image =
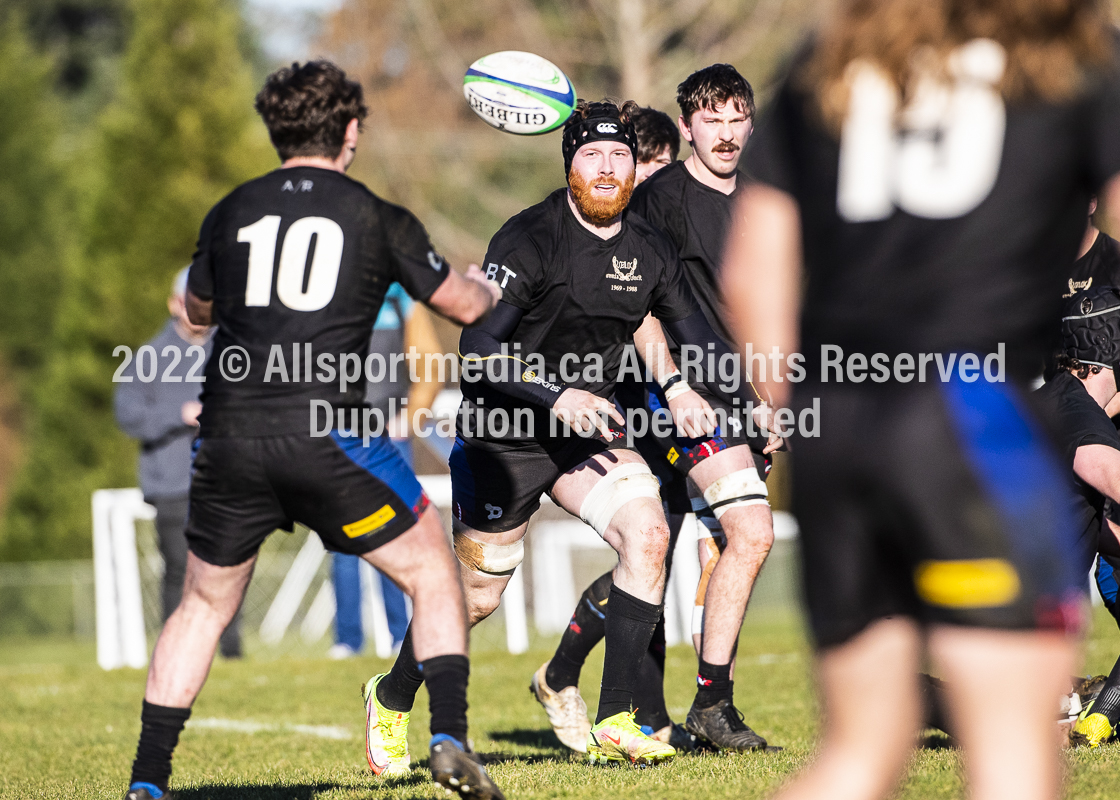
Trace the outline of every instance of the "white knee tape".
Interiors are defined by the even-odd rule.
[[[524,558],[524,545],[523,540],[511,545],[496,545],[478,541],[462,533],[453,533],[454,550],[460,562],[471,571],[484,575],[501,576],[512,574],[516,567],[521,564]]]
[[[580,508],[580,517],[602,536],[619,509],[629,501],[640,498],[651,498],[660,503],[659,483],[646,464],[631,463],[622,465],[612,470],[599,480],[587,495]]]
[[[732,508],[754,505],[768,505],[768,491],[765,483],[759,476],[756,468],[751,467],[733,472],[718,479],[704,491],[704,499],[711,508],[717,519]]]
[[[703,539],[710,538],[723,540],[725,535],[719,521],[703,498],[695,497],[689,499],[698,524],[696,527],[697,539]]]

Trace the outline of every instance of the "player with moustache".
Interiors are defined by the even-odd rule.
[[[621,383],[617,395],[624,406],[652,411],[667,405],[668,399],[691,386],[726,420],[712,436],[689,438],[645,432],[638,447],[657,472],[668,470],[688,475],[689,508],[701,520],[699,550],[702,572],[694,613],[693,634],[699,662],[696,695],[685,722],[687,732],[715,748],[744,751],[766,748],[768,743],[748,726],[734,704],[733,668],[738,637],[753,585],[773,543],[773,525],[764,482],[771,466],[770,453],[780,446],[780,439],[764,434],[767,411],[759,396],[753,396],[758,425],[753,435],[742,423],[743,408],[703,383],[703,376],[681,376],[681,343],[670,334],[667,338],[658,321],[651,314],[634,336],[640,354],[653,353],[655,381],[645,385],[631,381]],[[693,146],[691,155],[658,171],[636,190],[631,207],[671,240],[683,262],[689,282],[714,335],[703,347],[706,356],[709,344],[735,351],[719,297],[718,270],[733,207],[745,182],[737,166],[751,130],[755,107],[752,86],[729,64],[715,64],[693,73],[678,86],[679,132]],[[600,625],[595,619],[610,608],[601,598],[610,582],[606,574],[586,590],[553,658],[535,674],[532,687],[563,742],[580,724],[579,674]],[[643,720],[659,738],[684,744],[688,739],[673,728],[665,706],[662,680],[642,682],[656,688],[646,693]],[[664,653],[652,652],[642,671],[654,670],[663,677]],[[683,515],[670,515],[678,530]]]
[[[1037,800],[1060,797],[1061,769],[1053,716],[1068,688],[1087,608],[1067,474],[1027,392],[1060,320],[1060,293],[1081,242],[1091,195],[1115,210],[1120,193],[1120,61],[1107,5],[1095,1],[849,0],[840,2],[798,55],[752,139],[744,165],[751,179],[737,207],[721,277],[736,336],[761,352],[803,353],[807,380],[795,384],[764,376],[775,405],[797,411],[817,406],[816,435],[796,436],[791,456],[794,512],[799,521],[804,592],[816,651],[824,717],[820,753],[776,798],[850,800],[890,796],[904,772],[921,726],[918,673],[927,658],[944,680],[953,730],[962,747],[970,798]],[[914,354],[937,354],[957,367],[919,380]],[[822,376],[824,346],[842,348],[846,374]],[[860,361],[881,353],[893,364],[889,376],[870,380]],[[980,375],[979,360],[1003,348],[1002,365]]]
[[[360,555],[400,586],[413,599],[412,633],[416,655],[425,670],[431,704],[430,770],[434,781],[464,796],[502,800],[503,796],[467,744],[467,617],[458,569],[437,512],[386,434],[370,437],[360,423],[366,383],[360,376],[350,386],[340,385],[337,371],[347,356],[364,361],[372,328],[388,288],[395,282],[441,315],[468,326],[492,311],[502,292],[475,268],[460,276],[435,252],[421,223],[409,211],[386,202],[344,175],[355,156],[361,122],[367,114],[360,85],[329,61],[312,61],[270,74],[255,103],[282,162],[280,168],[235,189],[206,215],[189,275],[185,305],[193,325],[217,325],[213,357],[207,362],[199,436],[194,446],[187,539],[189,550],[182,600],[161,631],[150,664],[141,717],[142,729],[126,800],[156,800],[167,795],[173,749],[207,676],[221,634],[241,605],[262,543],[274,531],[300,522],[315,531],[329,550]],[[349,425],[327,420],[328,434],[314,435],[323,423],[310,419],[321,402],[329,403]],[[283,381],[268,373],[271,353],[293,355]]]
[[[632,700],[637,672],[662,611],[668,532],[655,478],[639,454],[628,448],[622,416],[611,399],[626,347],[649,312],[684,342],[704,342],[713,335],[689,290],[682,267],[669,242],[638,216],[626,212],[633,185],[637,143],[630,117],[637,105],[581,102],[563,130],[562,145],[568,185],[508,221],[491,240],[485,263],[503,289],[503,300],[482,327],[465,332],[459,343],[465,369],[478,364],[478,383],[465,386],[457,439],[451,458],[455,549],[460,559],[472,624],[494,612],[511,574],[523,559],[523,536],[544,491],[559,505],[589,523],[620,555],[610,596],[602,690],[595,724],[588,735],[587,749],[591,762],[658,763],[674,756],[675,749],[644,734],[634,722]],[[390,713],[408,713],[422,679],[407,640],[390,674],[374,677],[376,702]],[[700,431],[710,409],[695,392],[676,396],[670,409],[687,429]],[[479,417],[522,421],[500,430],[495,422],[478,423]]]

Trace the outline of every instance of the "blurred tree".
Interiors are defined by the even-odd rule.
[[[88,169],[91,177],[80,223],[84,251],[64,280],[52,356],[40,390],[28,456],[8,506],[0,552],[7,559],[82,557],[90,552],[90,493],[96,488],[135,485],[135,445],[118,432],[112,416],[113,373],[121,359],[112,355],[118,344],[135,348],[159,329],[166,318],[165,300],[173,274],[190,260],[203,216],[229,189],[277,164],[252,108],[255,87],[240,47],[242,32],[237,3],[227,0],[132,0],[133,24],[123,63],[122,81],[117,97],[98,121]]]
[[[36,53],[26,34],[22,17],[0,6],[0,295],[8,300],[0,320],[0,504],[23,451],[21,435],[27,405],[35,379],[47,357],[63,262],[71,253],[67,234],[72,216],[68,176],[58,159],[58,138],[61,125],[58,105],[52,94],[53,75],[49,59]]]
[[[63,238],[69,191],[56,146],[60,127],[59,109],[51,93],[52,72],[49,59],[35,53],[18,20],[0,11],[0,295],[8,299],[4,314],[0,316],[0,351],[17,375],[25,375],[42,365],[52,328],[55,300],[59,289],[60,265],[65,256]]]
[[[14,11],[22,17],[27,31],[37,50],[50,56],[55,64],[54,85],[71,112],[71,117],[83,128],[110,99],[119,73],[119,61],[125,45],[128,22],[128,0],[0,0],[0,8]]]

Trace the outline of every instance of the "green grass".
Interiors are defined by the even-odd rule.
[[[530,674],[551,653],[543,648],[519,657],[483,650],[474,659],[471,689],[471,733],[476,748],[494,760],[490,770],[510,798],[612,798],[642,800],[766,797],[809,757],[817,727],[809,650],[799,625],[791,616],[751,612],[742,639],[736,683],[737,697],[751,724],[772,742],[788,748],[781,754],[685,757],[653,770],[591,768],[558,745],[527,689]],[[254,657],[240,663],[217,662],[193,713],[193,720],[216,719],[258,723],[267,727],[254,733],[188,726],[176,755],[174,783],[184,800],[393,798],[397,800],[445,797],[418,769],[410,781],[385,786],[368,774],[363,749],[360,683],[386,664],[370,658],[337,663],[315,658],[272,660]],[[144,674],[137,670],[101,671],[93,662],[93,645],[37,639],[0,641],[0,798],[113,798],[121,797],[137,739]],[[963,798],[958,753],[950,748],[918,751],[899,798]],[[1079,752],[1068,755],[1070,798],[1112,798],[1120,775],[1120,745]],[[677,646],[668,655],[667,704],[676,719],[683,718],[690,701],[694,659],[690,649]],[[1108,615],[1098,611],[1087,649],[1086,671],[1106,672],[1120,649],[1120,637]],[[427,698],[422,693],[409,737],[414,755],[426,755]],[[593,708],[602,651],[599,647],[584,673],[584,697]],[[349,739],[329,739],[290,729],[291,725],[341,727]]]

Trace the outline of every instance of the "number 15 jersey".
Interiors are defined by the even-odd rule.
[[[198,299],[213,301],[213,319],[217,327],[213,353],[207,365],[200,422],[202,436],[258,436],[309,432],[311,400],[324,400],[336,408],[361,407],[365,394],[365,369],[370,333],[389,286],[398,281],[413,298],[425,302],[447,277],[450,267],[433,249],[424,227],[410,212],[376,197],[365,186],[335,171],[308,166],[277,170],[238,187],[211,210],[203,223],[187,286]],[[372,378],[388,379],[379,362],[371,362]],[[342,369],[351,376],[345,391],[340,390]]]
[[[1090,195],[1120,170],[1120,82],[1116,68],[1089,77],[1080,95],[1062,103],[1031,99],[1005,104],[998,89],[1008,57],[999,43],[980,39],[961,45],[949,60],[949,80],[919,84],[908,106],[901,109],[896,89],[874,66],[857,62],[849,66],[850,103],[839,137],[826,129],[801,77],[812,50],[804,50],[748,145],[745,168],[752,178],[790,194],[800,207],[806,281],[802,312],[802,346],[814,381],[821,373],[817,363],[822,345],[840,345],[847,354],[989,352],[1006,343],[1008,371],[1020,377],[1038,367],[1060,312],[1060,294],[1084,231]]]

